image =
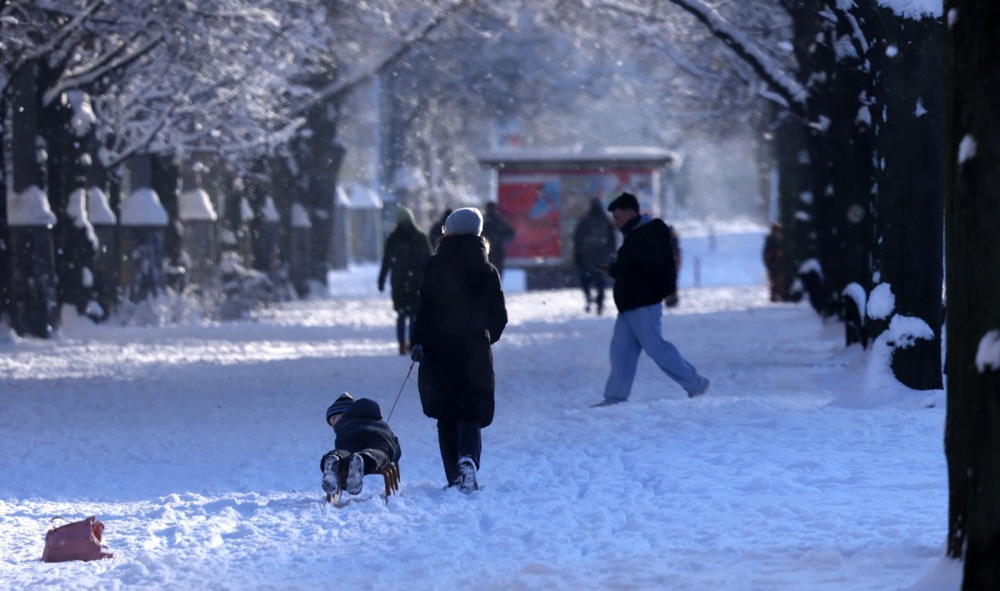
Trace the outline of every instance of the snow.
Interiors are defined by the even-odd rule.
[[[926,17],[938,18],[942,16],[943,7],[941,0],[878,0],[878,5],[888,8],[898,15],[908,18],[916,20]]]
[[[268,196],[265,200],[265,203],[262,209],[261,214],[265,221],[271,223],[275,223],[280,222],[281,218],[274,202],[273,197]]]
[[[823,323],[807,304],[770,304],[759,268],[763,231],[704,236],[687,226],[681,236],[687,270],[698,255],[709,286],[683,288],[680,306],[665,313],[664,333],[713,383],[707,395],[691,401],[644,356],[629,403],[596,410],[608,369],[607,348],[615,319],[585,314],[578,290],[507,293],[511,324],[496,347],[497,417],[485,433],[480,492],[465,496],[444,486],[434,422],[422,415],[411,361],[397,354],[390,296],[376,291],[377,264],[332,273],[330,296],[280,305],[244,322],[183,324],[157,328],[92,324],[67,311],[54,340],[0,338],[0,377],[4,390],[0,415],[0,526],[0,586],[12,589],[478,589],[865,590],[958,591],[961,574],[959,563],[944,559],[948,496],[943,441],[945,409],[943,392],[912,392],[890,378],[885,360],[843,344],[842,326]],[[403,444],[401,491],[383,502],[379,477],[367,477],[363,494],[337,509],[322,502],[318,461],[334,440],[323,420],[325,409],[342,390],[379,401]],[[39,561],[51,517],[81,518],[92,513],[105,522],[111,560],[54,564]]]
[[[961,165],[976,156],[978,146],[974,136],[967,134],[960,140],[958,159],[958,164]]]
[[[877,285],[873,288],[868,301],[867,308],[867,314],[869,318],[878,319],[885,319],[890,317],[895,309],[895,297],[890,284],[882,283]]]
[[[383,205],[382,200],[374,190],[359,183],[355,183],[351,185],[350,195],[351,207],[355,209],[364,210],[372,209],[376,210],[381,209]]]
[[[996,330],[989,330],[980,341],[977,349],[976,360],[976,364],[977,370],[981,373],[985,373],[990,370],[995,371],[1000,371],[1000,331]]]
[[[70,123],[70,127],[77,138],[82,138],[93,129],[97,122],[97,118],[93,110],[89,94],[78,90],[66,92],[62,98],[69,103],[73,113]]]
[[[312,227],[308,212],[306,210],[299,202],[293,202],[291,210],[291,226],[294,228],[298,228],[307,229]]]
[[[87,200],[87,216],[92,225],[116,225],[117,219],[111,208],[109,201],[105,193],[100,187],[93,186],[88,189]]]

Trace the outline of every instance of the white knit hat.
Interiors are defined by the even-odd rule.
[[[480,211],[476,208],[463,208],[453,211],[447,218],[444,225],[446,233],[450,235],[471,234],[477,236],[481,234],[483,227],[483,217]]]

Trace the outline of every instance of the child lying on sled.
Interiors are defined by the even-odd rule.
[[[326,410],[326,421],[335,431],[335,449],[326,453],[321,460],[323,475],[322,485],[325,493],[337,498],[342,488],[352,495],[358,495],[362,489],[364,475],[377,473],[388,464],[399,461],[401,453],[399,441],[386,422],[382,420],[381,409],[375,401],[365,398],[355,399],[348,393],[344,393]]]

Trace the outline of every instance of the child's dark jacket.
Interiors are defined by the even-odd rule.
[[[379,406],[375,401],[365,398],[359,398],[343,414],[334,428],[336,437],[335,442],[335,448],[353,452],[357,452],[366,449],[374,449],[382,451],[387,455],[390,461],[395,461],[400,458],[401,452],[399,441],[386,422],[382,420],[382,414]]]

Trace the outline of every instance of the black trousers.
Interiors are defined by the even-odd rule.
[[[598,271],[597,272],[596,265],[588,265],[580,268],[580,278],[581,286],[584,292],[588,309],[591,302],[595,302],[598,306],[598,310],[603,310],[603,306],[606,283],[606,276]],[[592,288],[596,291],[595,297],[590,296]]]
[[[397,322],[396,327],[397,339],[400,344],[412,342],[412,336],[413,324],[415,320],[416,314],[415,310],[397,312]]]
[[[437,424],[440,451],[447,480],[449,485],[457,483],[459,479],[458,461],[462,457],[470,457],[479,469],[482,444],[480,423],[476,421],[451,421],[439,420]]]

